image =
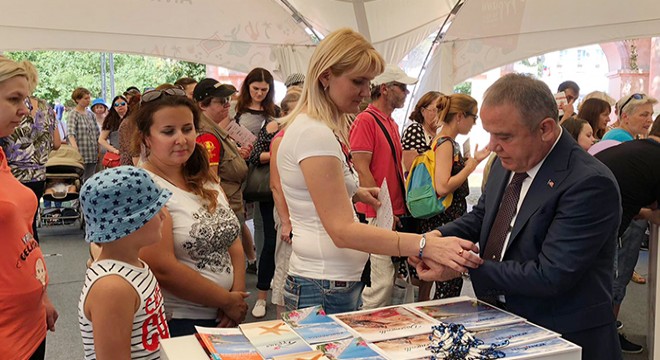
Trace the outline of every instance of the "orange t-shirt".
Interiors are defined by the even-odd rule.
[[[4,153],[0,148],[0,354],[7,359],[28,359],[46,337],[46,313],[42,300],[48,281],[48,277],[42,252],[32,233],[32,223],[37,204],[36,197],[32,191],[13,178]]]

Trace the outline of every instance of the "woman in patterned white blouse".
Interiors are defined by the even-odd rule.
[[[135,148],[145,147],[146,159],[141,166],[151,174],[157,184],[173,193],[166,205],[161,242],[141,250],[140,257],[150,266],[163,290],[164,301],[170,332],[173,337],[194,334],[194,326],[221,327],[232,327],[244,321],[247,310],[245,287],[245,261],[241,243],[238,238],[240,223],[231,209],[214,173],[209,170],[209,162],[204,147],[196,142],[200,118],[198,107],[186,97],[183,90],[175,88],[146,92],[142,97],[142,103],[134,118],[137,128],[133,143]]]
[[[409,118],[414,121],[405,130],[402,138],[404,171],[407,171],[412,163],[416,156],[430,149],[430,142],[434,137],[439,125],[438,116],[437,101],[443,94],[436,91],[429,91],[420,98]]]

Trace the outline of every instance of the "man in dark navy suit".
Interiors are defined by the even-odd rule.
[[[543,83],[525,75],[508,74],[497,81],[487,90],[481,112],[484,129],[490,133],[489,148],[498,155],[483,193],[473,210],[457,220],[438,229],[445,236],[458,236],[478,243],[484,263],[477,269],[469,270],[476,294],[480,298],[499,305],[537,324],[562,334],[564,338],[581,346],[583,359],[617,360],[622,358],[612,308],[612,285],[616,235],[621,216],[619,190],[614,176],[604,165],[585,152],[557,123],[558,111],[551,90]],[[417,259],[412,259],[423,279],[428,280],[441,276],[439,271],[433,270]]]

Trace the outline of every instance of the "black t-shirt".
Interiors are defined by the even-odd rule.
[[[616,178],[620,188],[623,212],[622,219],[619,229],[619,237],[626,230],[633,217],[638,214],[641,208],[650,205],[656,201],[660,202],[660,143],[650,139],[643,139],[626,142],[599,152],[595,157],[605,164],[613,173]]]

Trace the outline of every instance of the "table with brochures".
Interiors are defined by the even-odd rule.
[[[503,353],[505,359],[581,360],[581,348],[561,338],[559,334],[530,323],[523,318],[471,298],[463,296],[454,298],[414,303],[333,315],[326,315],[320,306],[283,313],[282,319],[242,324],[237,329],[197,328],[199,334],[161,340],[161,358],[167,360],[248,359],[264,359],[285,360],[289,359],[342,360],[354,359],[387,360],[430,359],[432,354],[428,348],[433,325],[441,324],[461,324],[485,344],[497,344],[497,350]]]

